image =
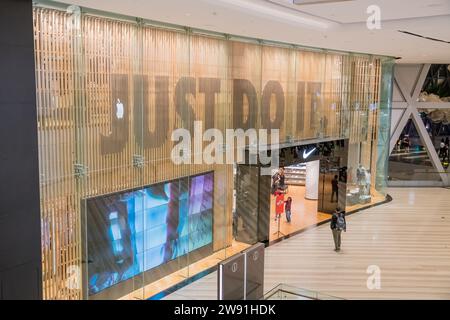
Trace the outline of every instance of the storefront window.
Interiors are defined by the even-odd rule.
[[[261,174],[261,166],[243,166],[227,159],[238,152],[228,141],[203,138],[207,129],[214,129],[224,135],[227,129],[266,129],[268,140],[278,133],[280,144],[302,145],[305,140],[330,141],[349,141],[348,169],[352,186],[342,188],[342,192],[358,190],[358,204],[373,203],[374,190],[384,195],[385,164],[390,118],[390,87],[392,62],[380,57],[333,53],[323,50],[309,50],[293,46],[277,45],[216,35],[204,35],[181,28],[157,26],[133,17],[113,18],[73,7],[69,10],[54,9],[46,2],[45,9],[37,4],[34,10],[35,47],[40,169],[44,298],[49,299],[147,299],[193,276],[212,270],[218,262],[259,241],[269,239],[269,224],[271,176]],[[345,184],[339,169],[346,160],[346,154],[339,157],[339,165],[332,166],[326,185],[331,191],[334,174]],[[193,146],[187,152],[174,148],[176,132],[189,135],[185,142]],[[205,160],[205,151],[212,141],[216,143],[211,154],[214,161]],[[309,157],[310,149],[296,155]],[[297,212],[298,217],[306,217],[305,212]],[[294,203],[292,208],[306,209]],[[324,216],[312,217],[323,222]]]
[[[374,183],[376,191],[381,195],[386,196],[387,192],[388,164],[389,150],[390,132],[392,109],[393,75],[394,59],[382,59],[381,66],[381,76],[379,93],[378,117],[376,135],[377,135],[376,144],[374,144],[374,159],[376,166],[375,183]]]
[[[394,181],[403,181],[407,180],[418,181],[440,181],[440,177],[430,157],[429,151],[426,146],[412,118],[410,118],[400,136],[389,158],[389,180]],[[431,124],[429,123],[427,125],[431,130]],[[432,131],[427,131],[428,135]]]

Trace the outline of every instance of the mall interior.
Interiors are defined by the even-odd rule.
[[[128,0],[1,0],[0,5],[0,259],[0,300],[20,299],[33,300],[217,300],[218,266],[258,243],[264,243],[264,299],[274,299],[274,290],[282,288],[284,299],[450,299],[450,173],[449,162],[450,112],[450,0]],[[330,224],[338,212],[345,212],[347,229],[342,234],[342,250],[335,251]],[[381,286],[372,289],[366,280],[374,266],[381,271]]]

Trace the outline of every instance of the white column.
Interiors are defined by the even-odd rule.
[[[315,161],[311,161],[306,163],[306,168],[305,191],[305,198],[311,200],[317,200],[318,198],[319,176],[320,162],[321,161],[317,160]]]

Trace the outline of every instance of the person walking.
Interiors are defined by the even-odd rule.
[[[449,137],[446,137],[445,142],[445,154],[444,163],[445,161],[448,166],[448,162],[450,161],[450,153],[449,155],[450,150],[449,141]]]
[[[440,143],[439,150],[439,156],[442,162],[445,161],[446,156],[445,155],[445,142],[444,138],[442,138]]]
[[[279,170],[279,184],[278,188],[284,191],[286,191],[285,178],[285,174],[284,169],[282,166]]]
[[[410,153],[410,149],[411,143],[409,137],[409,135],[406,135],[404,139],[405,147],[406,152],[409,153]]]
[[[339,182],[338,179],[338,175],[335,175],[333,180],[331,181],[332,189],[331,202],[334,202],[334,194],[336,197],[336,202],[338,202],[338,186]]]
[[[279,175],[279,171],[277,171],[272,177],[271,191],[272,195],[275,195],[279,187],[280,176]]]
[[[285,202],[285,209],[286,219],[289,224],[291,221],[291,210],[292,198],[290,197],[289,196]]]
[[[346,232],[346,226],[345,211],[341,211],[338,207],[333,214],[331,220],[330,227],[332,231],[335,247],[335,252],[340,251],[341,245],[341,235],[342,231]]]

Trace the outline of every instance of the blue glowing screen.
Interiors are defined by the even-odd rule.
[[[87,235],[88,257],[88,277],[89,295],[95,294],[120,282],[131,278],[141,273],[152,269],[195,250],[212,243],[213,185],[213,172],[201,175],[183,178],[150,186],[137,190],[94,198],[87,200]]]

